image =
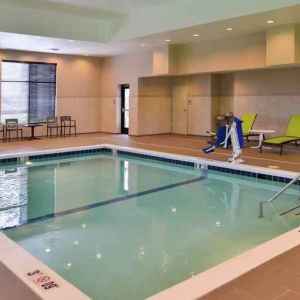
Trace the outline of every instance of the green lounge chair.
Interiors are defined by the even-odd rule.
[[[280,155],[282,155],[284,145],[290,143],[295,142],[295,143],[297,147],[297,141],[299,141],[300,139],[300,115],[292,115],[289,121],[289,122],[285,135],[268,139],[263,142],[263,145],[271,145],[280,147]],[[261,146],[260,152],[262,152],[262,148]]]
[[[254,134],[250,132],[256,119],[257,115],[256,113],[246,113],[248,114],[243,114],[241,117],[242,122],[243,120],[242,127],[243,133],[243,137],[247,139],[248,143],[249,141],[249,136],[256,136],[259,134]]]

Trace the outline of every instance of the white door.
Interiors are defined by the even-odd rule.
[[[207,97],[188,97],[188,131],[187,131],[189,135],[207,135],[206,131],[210,131],[211,129],[211,114],[211,110],[210,99]]]
[[[188,91],[187,86],[178,84],[177,86],[177,84],[172,87],[172,133],[181,134],[187,134],[188,130],[187,125],[187,101]]]

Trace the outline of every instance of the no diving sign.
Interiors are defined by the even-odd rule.
[[[54,288],[58,288],[59,287],[58,283],[53,280],[50,276],[39,270],[34,270],[34,271],[26,273],[26,277],[27,277],[34,283],[44,290],[46,291],[50,290]]]

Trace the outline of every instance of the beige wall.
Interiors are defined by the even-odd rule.
[[[82,57],[76,56],[56,55],[24,52],[12,51],[0,51],[0,60],[12,60],[27,61],[42,62],[57,63],[57,103],[56,108],[58,116],[63,115],[70,115],[77,121],[78,127],[78,132],[84,133],[87,132],[95,132],[101,130],[101,106],[100,102],[101,98],[101,60],[97,58]],[[37,134],[45,134],[45,128],[38,128]],[[25,133],[29,135],[29,130],[25,128]]]
[[[177,47],[177,56],[178,60],[176,69],[178,74],[201,73],[208,72],[225,71],[247,69],[251,69],[265,67],[266,63],[266,42],[265,33],[258,34],[228,39],[224,39],[217,41],[211,41],[198,43],[186,44]]]
[[[274,135],[279,135],[285,132],[291,114],[300,114],[300,68],[292,68],[288,69],[282,69],[264,70],[248,72],[239,72],[234,75],[235,79],[234,88],[234,110],[236,114],[240,115],[247,112],[254,112],[258,114],[256,122],[254,126],[256,128],[276,130],[275,131]]]
[[[295,37],[296,33],[296,26],[293,24],[289,25],[279,26],[267,29],[267,43],[266,52],[267,62],[266,60],[267,65],[275,65],[290,64],[295,63],[296,55],[296,41]]]

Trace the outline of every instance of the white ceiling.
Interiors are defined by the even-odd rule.
[[[158,4],[165,4],[173,0],[42,0],[40,1],[49,2],[60,3],[68,5],[72,5],[84,8],[96,9],[104,11],[120,13],[127,14],[131,11],[141,6],[146,7],[155,6]],[[200,1],[202,0],[197,0]]]
[[[299,3],[299,5],[265,11],[267,2],[279,7],[282,0],[251,0],[258,5],[255,11],[260,10],[264,12],[244,15],[246,10],[238,14],[235,10],[231,10],[238,17],[229,18],[214,8],[219,7],[216,2],[220,4],[220,0],[197,0],[197,5],[203,3],[203,12],[198,14],[191,11],[191,7],[177,6],[171,6],[180,3],[190,4],[196,0],[0,0],[0,48],[66,54],[100,56],[105,56],[137,51],[143,51],[166,43],[165,39],[171,39],[171,44],[178,44],[196,42],[227,38],[259,32],[265,32],[268,27],[284,24],[296,23],[300,21],[300,0],[283,0],[284,3]],[[151,18],[158,12],[165,15],[165,19],[160,18],[150,23]],[[199,19],[194,26],[180,26],[177,24],[188,24],[195,16]],[[176,13],[181,15],[183,20],[178,19],[173,27],[167,20],[176,21]],[[244,2],[240,0],[226,0],[227,4],[231,4]],[[275,21],[270,25],[265,22],[271,19]],[[212,19],[207,18],[207,12],[211,13]],[[233,31],[227,31],[226,27],[232,27]],[[113,23],[107,22],[109,18],[114,19]],[[248,13],[253,11],[253,7],[249,7]],[[163,11],[169,7],[169,14]],[[149,16],[148,20],[144,15],[145,11]],[[206,20],[218,19],[212,23]],[[154,35],[145,33],[155,31]],[[125,33],[131,28],[130,35]],[[58,48],[58,51],[54,51],[50,48]],[[163,30],[166,28],[175,28],[171,30]],[[230,11],[227,7],[223,12]],[[133,38],[123,38],[129,35]],[[39,12],[39,17],[34,19]],[[196,33],[199,37],[193,37]],[[94,15],[90,12],[96,11]],[[12,18],[14,12],[16,17]],[[38,2],[41,6],[37,7]]]

